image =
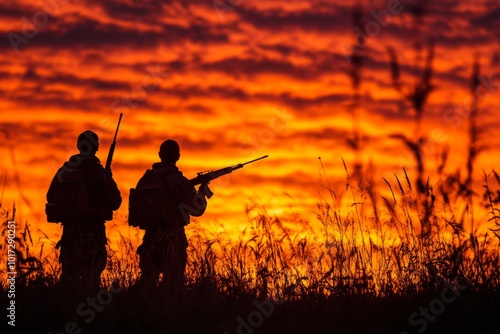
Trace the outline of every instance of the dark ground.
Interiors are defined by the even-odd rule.
[[[254,296],[244,294],[224,296],[202,287],[187,291],[183,298],[175,302],[169,301],[160,290],[149,297],[129,291],[101,291],[100,295],[82,296],[58,293],[55,288],[18,286],[16,290],[16,330],[7,325],[6,308],[3,307],[2,333],[50,333],[55,334],[90,333],[95,334],[108,333],[216,333],[220,334],[283,333],[382,333],[469,333],[500,334],[500,296],[499,292],[464,290],[455,299],[449,290],[445,297],[450,303],[443,302],[442,291],[433,291],[411,297],[392,296],[381,298],[355,295],[340,297],[304,297],[300,300],[292,300],[284,302],[257,301]],[[7,295],[4,290],[1,296],[2,306],[7,304]],[[409,318],[414,312],[413,318],[411,324]]]

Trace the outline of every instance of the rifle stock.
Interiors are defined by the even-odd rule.
[[[116,140],[119,128],[123,114],[124,113],[120,113],[118,122],[114,137],[113,141],[110,147],[110,148],[106,161],[105,169],[110,173],[112,173],[111,169],[111,165],[115,149],[116,145]]]

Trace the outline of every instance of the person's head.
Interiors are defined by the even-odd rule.
[[[86,130],[79,135],[77,141],[77,147],[80,152],[81,155],[86,156],[95,155],[95,154],[98,150],[99,144],[99,140],[97,134],[92,131],[88,130]]]
[[[161,144],[159,152],[159,156],[162,162],[171,163],[175,164],[179,159],[180,157],[180,149],[179,145],[175,140],[169,139],[167,140],[166,140]]]

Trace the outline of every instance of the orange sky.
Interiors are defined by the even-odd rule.
[[[346,187],[341,157],[352,167],[355,155],[346,143],[352,133],[353,123],[349,108],[353,101],[347,51],[354,39],[351,2],[337,0],[301,2],[279,1],[142,1],[48,0],[44,1],[8,0],[0,3],[0,29],[2,33],[0,64],[0,151],[2,158],[0,177],[8,177],[2,205],[9,208],[16,201],[20,217],[52,235],[57,230],[45,222],[44,207],[46,190],[57,168],[76,150],[75,139],[85,129],[95,130],[100,136],[99,158],[105,162],[119,112],[124,112],[113,164],[114,176],[125,200],[114,223],[125,225],[128,191],[157,158],[158,146],[167,138],[177,139],[181,146],[180,168],[189,179],[199,171],[222,167],[269,154],[269,158],[244,168],[212,187],[216,194],[210,202],[208,212],[198,223],[217,221],[237,229],[245,223],[245,206],[255,202],[266,205],[270,213],[285,216],[296,214],[313,221],[320,189],[320,155],[330,182],[340,192]],[[495,113],[500,104],[499,5],[496,1],[484,0],[470,2],[430,1],[420,21],[416,21],[409,1],[402,1],[380,25],[371,13],[390,10],[387,1],[362,1],[363,23],[357,28],[366,33],[366,23],[372,22],[372,30],[366,44],[360,92],[359,126],[364,137],[362,156],[365,165],[372,161],[376,168],[378,181],[383,184],[382,177],[401,172],[403,167],[412,172],[411,154],[403,144],[390,136],[397,133],[413,136],[413,109],[392,86],[388,47],[394,47],[400,60],[402,81],[409,84],[415,82],[415,44],[432,38],[436,44],[433,83],[435,87],[425,107],[422,134],[430,138],[432,144],[424,156],[431,183],[435,183],[436,157],[444,147],[451,148],[447,172],[463,169],[466,159],[468,116],[452,106],[465,104],[471,95],[470,84],[474,55],[479,54],[483,84],[478,124],[486,127],[482,141],[490,148],[476,161],[476,189],[481,190],[481,170],[490,171],[499,165],[500,142],[496,135],[500,125]]]

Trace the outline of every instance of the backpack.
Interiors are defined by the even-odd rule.
[[[168,174],[147,170],[143,177],[139,181],[136,188],[130,188],[129,201],[129,208],[128,225],[138,227],[143,230],[164,226],[173,220],[174,213],[171,205],[172,201],[169,195],[166,191],[165,180]]]
[[[89,214],[89,203],[88,192],[85,180],[85,170],[82,168],[70,168],[64,165],[57,173],[51,186],[50,198],[48,195],[49,203],[46,204],[45,210],[47,217],[47,221],[56,223],[66,221],[75,218],[84,216]]]

